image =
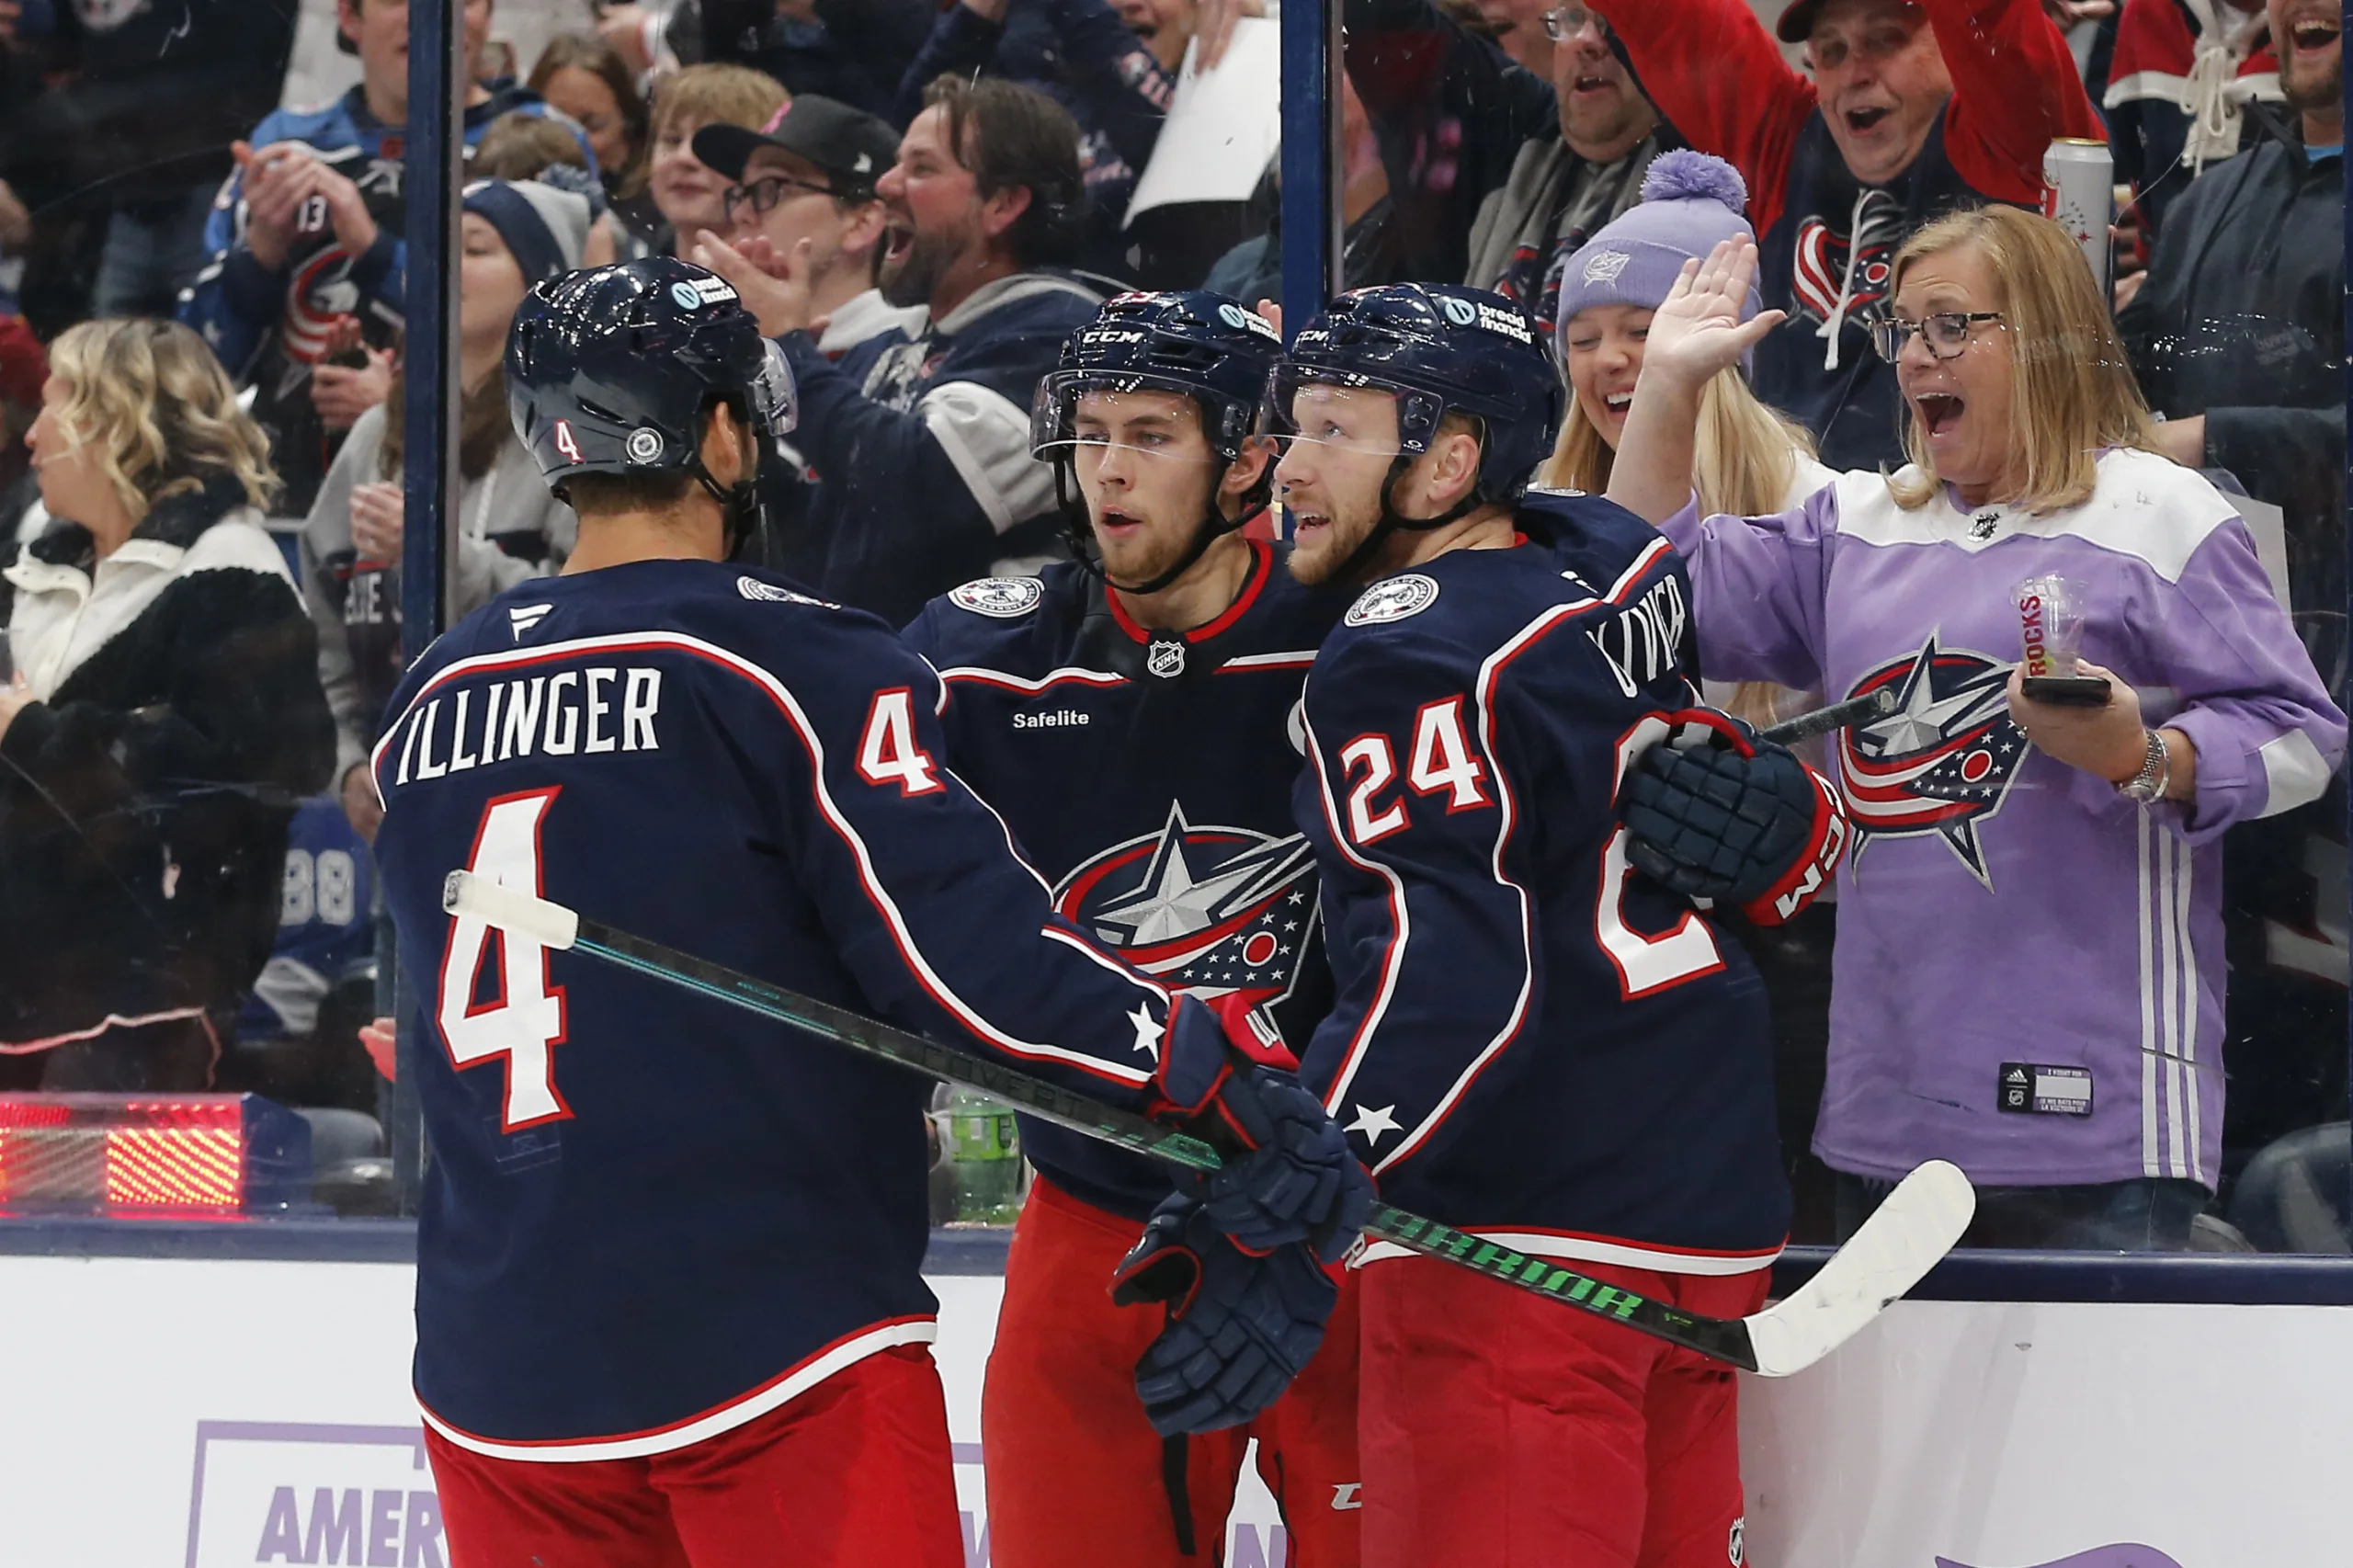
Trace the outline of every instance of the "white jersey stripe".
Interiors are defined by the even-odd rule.
[[[2164,1174],[2158,1159],[2158,1059],[2153,949],[2152,824],[2147,811],[2136,812],[2138,895],[2137,899],[2142,1082],[2141,1095],[2143,1173],[2152,1178]]]
[[[2197,1053],[2200,1005],[2199,971],[2193,945],[2192,891],[2195,859],[2188,846],[2163,828],[2165,838],[2175,841],[2178,868],[2172,919],[2177,934],[2182,1005],[2182,1057],[2187,1105],[2186,1138],[2188,1177],[2206,1181],[2200,1145],[2201,1110],[2200,1064]]]
[[[2161,1047],[2165,1054],[2166,1143],[2165,1163],[2167,1176],[2181,1178],[2188,1174],[2184,1147],[2182,1094],[2184,1074],[2180,1025],[2181,993],[2180,975],[2182,954],[2173,914],[2177,876],[2177,841],[2173,835],[2153,823],[2151,830],[2156,847],[2161,968]]]

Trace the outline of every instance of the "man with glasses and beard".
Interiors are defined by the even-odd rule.
[[[920,332],[873,336],[834,363],[822,349],[813,285],[814,245],[774,257],[775,277],[727,245],[704,240],[692,255],[743,291],[765,335],[779,339],[802,393],[802,415],[795,438],[807,472],[766,476],[792,554],[822,594],[904,625],[934,596],[1000,567],[1048,556],[1053,537],[1051,471],[1030,456],[1029,403],[1039,378],[1053,368],[1063,340],[1096,313],[1100,296],[1052,267],[1072,255],[1084,212],[1076,123],[1043,94],[1001,80],[935,82],[875,189],[886,215],[878,282],[891,306],[927,308]]]

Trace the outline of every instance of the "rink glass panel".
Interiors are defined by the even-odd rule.
[[[1946,830],[1866,841],[1859,874],[1925,878],[1918,900],[1961,893],[1944,937],[1892,954],[1866,978],[1882,994],[1919,974],[1947,996],[1967,992],[1967,1111],[2004,1146],[2056,1142],[2082,1131],[2075,1071],[2088,1072],[2094,1116],[2155,1099],[2154,1166],[2192,1165],[2193,1246],[2218,1251],[2347,1252],[2346,812],[2340,782],[2311,806],[2235,830],[2193,866],[2188,922],[2150,924],[2152,963],[2209,985],[2196,1010],[2186,982],[2143,1010],[2137,965],[2143,896],[2137,881],[2109,901],[1998,851],[2039,779],[2031,763],[1994,756],[1975,778],[1964,746],[1954,751],[1955,791],[2005,785],[1998,803]],[[49,1216],[315,1218],[412,1213],[414,1187],[394,1177],[394,1101],[356,1040],[384,972],[367,855],[332,788],[301,806],[283,860],[238,868],[277,888],[283,930],[342,936],[277,971],[284,1010],[213,998],[220,1058],[210,1077],[142,1081],[137,1106],[64,1099],[105,1085],[48,1071],[44,1053],[0,1057],[0,1198],[14,1221]],[[41,342],[97,313],[102,283],[132,308],[162,312],[208,258],[197,238],[236,141],[289,92],[322,103],[357,79],[324,6],[304,10],[291,71],[290,19],[263,6],[286,36],[164,68],[129,50],[69,51],[70,33],[7,48],[2,176],[28,213],[26,227],[0,223],[0,290]],[[1559,231],[1526,200],[1478,225],[1481,208],[1544,184],[1532,164],[1514,184],[1522,143],[1559,129],[1543,92],[1540,6],[1493,6],[1521,35],[1505,40],[1535,73],[1384,0],[1350,13],[1349,82],[1325,155],[1283,159],[1287,180],[1310,184],[1329,165],[1319,200],[1340,227],[1346,281],[1512,279],[1543,313]],[[1779,1120],[1795,1198],[1794,1243],[1827,1244],[1839,1225],[1835,1173],[1811,1152],[1830,1067],[1836,915],[1824,909],[1777,933],[1725,927],[1764,973],[1774,1002]],[[2342,403],[2337,325],[2234,312],[2164,344],[2130,346],[2154,393],[2303,408]],[[2290,621],[2334,696],[2344,700],[2342,426],[2330,445],[2302,449],[2291,472],[2234,472],[2235,488],[2281,498],[2276,534]],[[2079,910],[2083,923],[2132,922],[2133,975],[2085,971],[2058,991],[2020,982],[2027,941],[1985,911],[2011,899]],[[1876,230],[1852,256],[1851,206],[1825,212],[1803,287],[1870,314],[1870,271],[1887,259]],[[0,892],[10,942],[56,940],[87,912],[12,886]],[[19,465],[40,381],[8,378],[9,526],[37,490]],[[110,981],[97,937],[40,966],[40,984],[103,994]],[[1839,1044],[1915,1072],[1939,1061],[1931,1018],[1901,1040]],[[2048,1238],[2085,1200],[2004,1198],[2015,1235]],[[1756,66],[1737,64],[1689,63],[1681,90],[1741,102]],[[1245,241],[1279,198],[1271,186],[1218,216],[1222,239]],[[1286,36],[1286,99],[1311,93],[1316,74],[1295,27]],[[994,1123],[958,1124],[942,1102],[943,1148],[999,1149]],[[438,432],[426,427],[407,445],[407,471],[442,472]],[[1807,696],[1719,689],[1750,712],[1802,705]],[[1997,1102],[2012,1065],[2044,1108],[2005,1112]],[[1612,71],[1569,74],[1599,119]],[[303,571],[291,515],[271,521],[290,575]],[[1961,648],[1995,664],[2021,655],[2017,633]],[[1947,615],[1928,586],[1915,650]],[[161,796],[124,801],[126,821],[172,809]],[[456,270],[447,238],[409,263]],[[1964,862],[1972,839],[1993,869],[1990,892]],[[408,173],[389,158],[360,172],[378,185]],[[1256,277],[1280,277],[1289,256],[1273,246]],[[1153,265],[1176,268],[1183,248],[1165,237]],[[2200,925],[2197,902],[2219,883],[2220,910]],[[2083,999],[2121,997],[2094,1026]],[[940,1182],[936,1214],[956,1212],[953,1183]],[[1588,24],[1552,49],[1574,51],[1597,36]],[[307,1177],[287,1174],[307,1133]],[[1870,350],[1849,333],[1843,363]],[[1286,223],[1291,250],[1313,227]]]

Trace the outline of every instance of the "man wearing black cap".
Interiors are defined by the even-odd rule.
[[[1762,303],[1790,315],[1758,347],[1754,389],[1815,433],[1824,462],[1841,470],[1903,462],[1894,371],[1870,348],[1870,324],[1884,316],[1891,260],[1904,238],[1942,211],[1993,200],[2033,207],[2040,199],[2042,154],[2053,138],[2103,136],[2064,39],[2036,0],[1795,0],[1779,17],[1778,39],[1805,48],[1812,78],[1790,69],[1746,0],[1597,0],[1654,101],[1694,147],[1731,161],[1745,178],[1759,244]]]
[[[922,312],[892,307],[874,285],[888,219],[874,183],[896,163],[898,134],[881,119],[824,97],[806,95],[795,98],[757,131],[722,122],[706,125],[692,139],[696,157],[733,182],[724,199],[732,230],[722,237],[747,254],[790,258],[804,239],[809,244],[806,273],[810,318],[827,322],[816,345],[831,359],[885,331],[916,331]]]
[[[938,80],[874,187],[887,212],[878,281],[889,303],[926,308],[920,332],[878,334],[834,362],[822,351],[809,275],[817,246],[804,235],[789,253],[747,256],[716,235],[703,235],[686,254],[727,278],[785,355],[801,392],[801,420],[793,436],[807,473],[763,472],[772,537],[766,559],[835,599],[903,625],[941,592],[992,572],[1022,570],[1051,556],[1058,533],[1051,472],[1029,453],[1029,405],[1040,377],[1053,368],[1063,338],[1094,314],[1101,298],[1066,271],[1086,215],[1075,121],[1046,95],[1000,78]],[[790,130],[803,97],[779,129]]]

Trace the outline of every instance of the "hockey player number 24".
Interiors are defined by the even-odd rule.
[[[1620,976],[1623,995],[1631,1000],[1722,968],[1722,956],[1707,923],[1689,913],[1664,935],[1645,935],[1628,925],[1621,906],[1631,869],[1626,848],[1627,832],[1620,826],[1605,846],[1596,912],[1596,938]],[[1469,744],[1462,722],[1462,698],[1423,705],[1417,716],[1405,781],[1415,794],[1446,797],[1449,813],[1488,803],[1483,770]],[[1346,819],[1348,836],[1361,849],[1408,826],[1407,801],[1401,795],[1382,809],[1374,800],[1398,778],[1393,750],[1388,736],[1376,733],[1357,737],[1339,749],[1338,757],[1347,771]],[[1645,717],[1619,743],[1617,759],[1619,779],[1642,750],[1670,733],[1665,719]]]
[[[546,949],[518,933],[497,931],[480,920],[460,916],[452,918],[439,971],[437,1022],[455,1064],[461,1069],[502,1056],[507,1060],[501,1129],[507,1132],[571,1115],[553,1083],[551,1048],[565,1036],[564,994],[550,986]],[[550,789],[492,800],[484,809],[466,870],[534,896],[542,895],[540,828],[560,790]],[[496,961],[494,999],[479,1003],[474,999],[485,959]]]

